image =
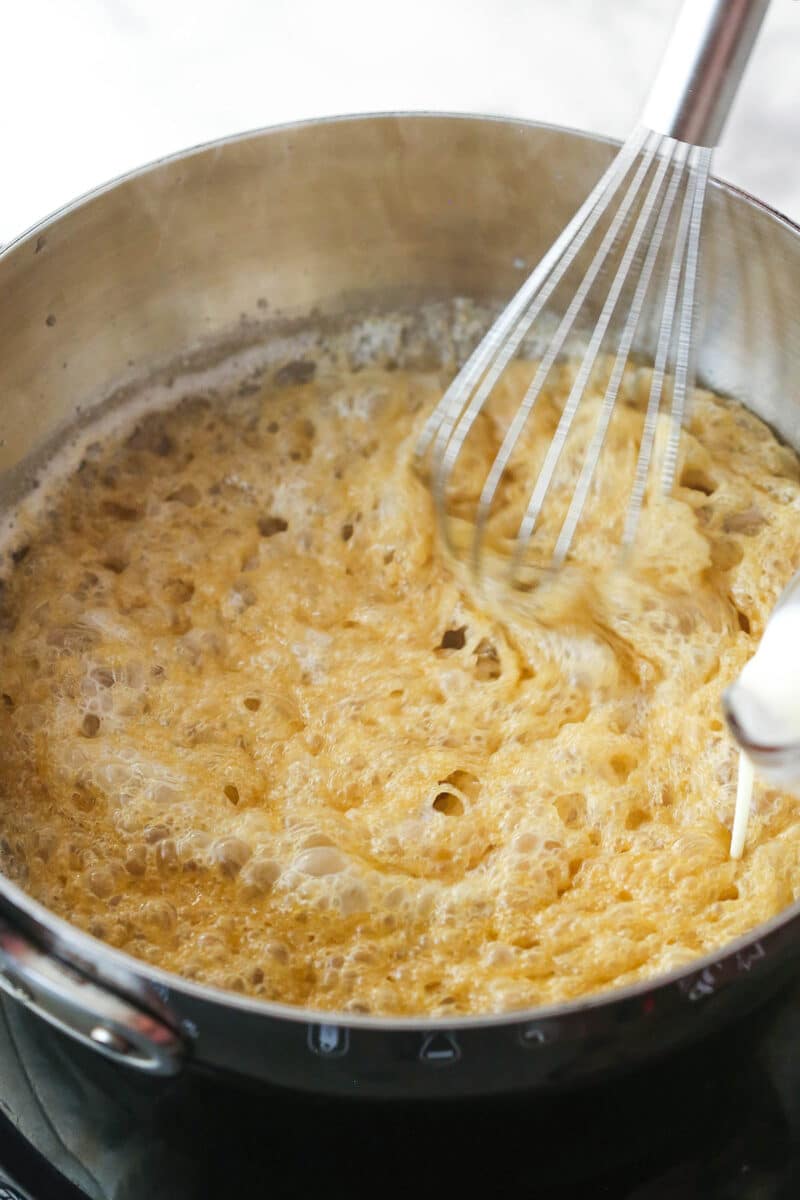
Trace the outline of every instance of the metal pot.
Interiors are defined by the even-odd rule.
[[[22,486],[29,465],[76,412],[129,385],[138,372],[198,348],[262,336],[263,297],[284,320],[365,308],[377,310],[462,295],[490,302],[510,296],[520,279],[520,264],[532,266],[579,204],[616,150],[613,144],[571,131],[514,121],[429,115],[341,119],[280,128],[223,141],[166,160],[97,191],[31,231],[0,255],[0,466],[7,495]],[[117,952],[54,916],[5,879],[0,879],[0,987],[27,1012],[62,1031],[61,1053],[76,1039],[113,1062],[102,1067],[107,1095],[139,1074],[190,1079],[197,1070],[322,1093],[414,1098],[565,1088],[666,1052],[761,1004],[795,970],[799,905],[726,948],[666,977],[589,999],[512,1015],[443,1020],[340,1016],[263,1003],[189,982]],[[707,291],[698,375],[702,382],[741,400],[800,447],[800,229],[740,192],[718,183],[710,191],[705,229]]]

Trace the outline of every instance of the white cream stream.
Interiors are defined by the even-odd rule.
[[[743,852],[752,795],[755,771],[800,796],[800,587],[800,577],[796,577],[769,622],[755,655],[746,665],[726,696],[729,713],[734,719],[734,732],[741,746],[738,786],[730,853],[732,858],[740,858]]]

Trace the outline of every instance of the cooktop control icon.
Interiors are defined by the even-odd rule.
[[[334,1025],[322,1024],[309,1026],[307,1040],[309,1048],[314,1054],[324,1058],[340,1058],[347,1054],[349,1047],[349,1031]]]
[[[534,1023],[528,1023],[520,1028],[519,1037],[520,1043],[526,1048],[532,1049],[547,1044],[551,1039],[550,1035],[546,1028]]]
[[[419,1054],[419,1058],[421,1062],[434,1065],[448,1065],[459,1061],[461,1057],[461,1050],[454,1034],[445,1032],[437,1033],[425,1034]]]

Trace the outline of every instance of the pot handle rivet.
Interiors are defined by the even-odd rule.
[[[119,1056],[126,1056],[132,1051],[131,1043],[115,1031],[104,1026],[100,1025],[91,1029],[89,1035],[92,1041]]]

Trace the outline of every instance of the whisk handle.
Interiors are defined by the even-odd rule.
[[[657,133],[694,145],[712,147],[717,144],[769,4],[769,0],[685,0],[642,114],[642,123]]]

